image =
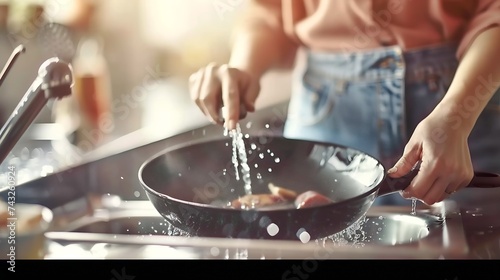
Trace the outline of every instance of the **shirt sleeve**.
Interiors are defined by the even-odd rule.
[[[464,34],[458,47],[457,54],[457,58],[462,58],[465,52],[472,43],[475,38],[482,32],[487,29],[496,26],[500,26],[500,0],[478,0],[478,4],[476,7],[476,12],[467,26]]]

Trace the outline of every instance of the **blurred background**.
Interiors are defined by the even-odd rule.
[[[64,138],[81,153],[86,153],[127,134],[141,130],[137,137],[155,134],[166,136],[180,132],[190,127],[199,126],[209,123],[189,98],[187,79],[189,75],[210,62],[225,63],[230,55],[229,40],[232,27],[244,8],[245,0],[53,0],[0,0],[0,62],[2,66],[8,59],[13,49],[22,43],[26,48],[26,52],[20,55],[0,88],[0,121],[4,123],[36,77],[40,65],[49,57],[57,56],[71,62],[75,75],[74,91],[71,97],[49,103],[40,114],[31,128],[31,137]],[[258,109],[287,99],[289,94],[289,72],[272,72],[265,77],[262,85],[263,91],[257,103]]]
[[[170,136],[209,123],[190,99],[187,82],[189,75],[210,62],[226,63],[230,55],[229,42],[232,27],[244,8],[246,0],[5,0],[0,0],[0,63],[2,67],[8,60],[13,50],[22,43],[27,50],[18,57],[0,88],[0,121],[3,125],[36,77],[40,65],[48,58],[57,56],[71,63],[76,78],[72,96],[53,102],[49,102],[17,145],[9,159],[9,165],[14,161],[28,163],[23,170],[30,173],[19,177],[20,181],[45,174],[44,168],[51,172],[53,167],[77,163],[85,154],[126,135],[139,142],[143,140]],[[287,99],[289,95],[289,72],[271,72],[262,80],[262,93],[256,104],[258,109]],[[47,147],[39,144],[44,141],[48,142]],[[62,160],[54,155],[65,155]]]

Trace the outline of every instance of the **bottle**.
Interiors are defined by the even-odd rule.
[[[74,96],[79,110],[81,122],[78,131],[78,140],[77,146],[83,149],[91,149],[103,143],[104,140],[109,137],[114,128],[113,116],[111,110],[111,92],[110,79],[106,60],[103,54],[102,44],[96,37],[83,37],[80,42],[73,60],[74,80]]]

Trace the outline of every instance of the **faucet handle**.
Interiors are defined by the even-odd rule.
[[[48,59],[40,66],[38,73],[38,77],[42,79],[41,89],[45,91],[45,97],[48,99],[52,98],[56,98],[60,99],[71,94],[71,89],[74,83],[73,74],[71,65],[67,63],[56,57]]]
[[[25,52],[25,47],[22,45],[20,45],[14,49],[12,53],[0,74],[0,86],[2,85],[5,79],[8,72],[9,72],[17,58],[21,53]]]

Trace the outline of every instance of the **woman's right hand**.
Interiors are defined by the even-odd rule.
[[[261,78],[253,75],[246,71],[236,68],[232,68],[227,64],[219,65],[211,63],[207,66],[202,68],[190,76],[189,81],[190,94],[192,99],[213,124],[222,124],[222,117],[219,113],[221,108],[225,107],[226,112],[224,118],[225,121],[224,126],[230,130],[235,129],[240,117],[240,106],[244,106],[247,112],[255,112],[255,102],[260,90],[259,79]]]

